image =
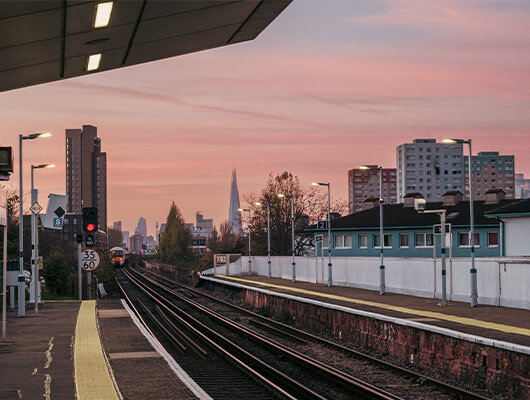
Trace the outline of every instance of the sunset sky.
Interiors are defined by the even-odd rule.
[[[108,162],[108,222],[123,220],[123,229],[133,231],[140,216],[146,217],[149,234],[154,234],[154,222],[164,222],[173,199],[190,223],[199,209],[218,226],[228,216],[231,169],[236,167],[240,194],[261,191],[270,172],[292,171],[308,187],[313,180],[331,182],[332,197],[347,199],[347,170],[362,164],[381,164],[385,167],[395,167],[395,146],[419,138],[473,138],[474,152],[491,150],[515,155],[516,171],[530,175],[530,1],[373,0],[325,1],[296,0],[254,41],[80,78],[0,93],[0,144],[14,146],[18,157],[18,134],[49,130],[55,136],[24,143],[25,192],[29,193],[29,165],[45,162],[57,163],[57,169],[36,171],[36,183],[44,206],[49,192],[65,193],[65,129],[90,124],[97,127]],[[13,174],[12,185],[18,185],[18,174]]]

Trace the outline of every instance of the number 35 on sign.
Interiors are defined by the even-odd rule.
[[[81,255],[79,262],[81,268],[87,272],[91,272],[97,270],[100,265],[101,259],[99,253],[94,249],[89,248],[82,250]]]

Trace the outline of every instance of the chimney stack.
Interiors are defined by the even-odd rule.
[[[379,206],[379,198],[375,197],[371,197],[366,199],[363,201],[363,210],[370,209]]]
[[[405,195],[404,198],[403,207],[414,207],[414,199],[419,198],[423,199],[423,197],[420,193],[416,192],[412,192]]]
[[[444,193],[443,198],[443,205],[446,206],[452,206],[456,205],[461,201],[463,200],[463,194],[458,190],[452,190]]]
[[[506,196],[506,193],[501,189],[490,189],[484,194],[486,195],[485,204],[497,204],[504,200]]]

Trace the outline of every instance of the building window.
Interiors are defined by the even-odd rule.
[[[364,249],[368,248],[368,242],[367,244],[368,235],[366,234],[359,234],[358,239],[358,245],[360,249]]]
[[[470,232],[460,232],[459,235],[459,247],[470,247]],[[476,247],[480,247],[480,233],[475,231],[474,236],[474,246]]]
[[[334,235],[334,247],[337,248],[352,248],[352,235]]]
[[[498,247],[499,243],[499,241],[498,232],[488,232],[488,247]]]
[[[408,248],[409,246],[409,237],[408,233],[400,233],[400,248]]]
[[[322,249],[328,249],[329,246],[328,237],[327,235],[322,235]]]
[[[415,236],[415,247],[433,247],[433,234],[431,233],[416,233]]]
[[[392,248],[391,240],[392,236],[391,234],[384,234],[384,248]],[[380,248],[380,235],[378,234],[374,234],[373,237],[373,247],[376,248]]]

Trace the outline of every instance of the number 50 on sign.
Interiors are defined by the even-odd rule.
[[[96,271],[100,265],[101,259],[99,254],[96,249],[87,249],[82,250],[81,255],[79,262],[82,269],[88,272]]]

